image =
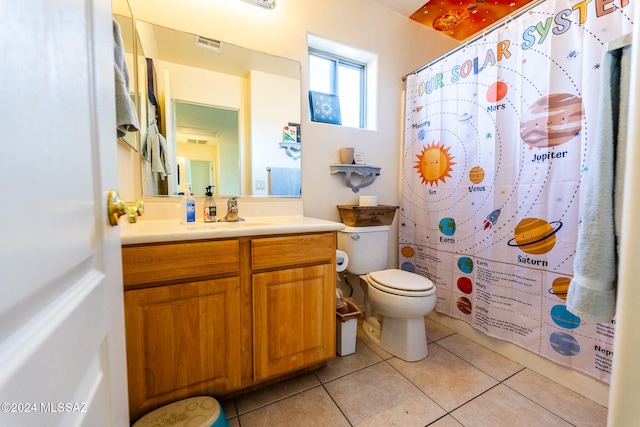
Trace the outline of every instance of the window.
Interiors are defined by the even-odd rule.
[[[366,100],[365,96],[366,78],[366,64],[330,53],[309,47],[309,90],[332,94],[339,96],[342,125],[346,126],[362,128],[366,127]]]

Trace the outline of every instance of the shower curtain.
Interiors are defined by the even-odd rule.
[[[608,383],[610,377],[616,319],[601,323],[588,321],[566,309],[566,293],[571,280],[584,193],[583,183],[588,173],[597,125],[602,56],[608,42],[632,31],[632,3],[623,2],[604,10],[599,2],[546,1],[501,27],[469,43],[444,58],[407,77],[399,242],[400,268],[428,277],[437,285],[437,311],[465,321],[482,332],[513,343],[563,365],[575,368]]]

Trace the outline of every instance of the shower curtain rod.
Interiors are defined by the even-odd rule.
[[[432,65],[449,56],[461,49],[465,48],[468,45],[484,37],[489,33],[502,26],[502,25],[510,23],[513,19],[517,18],[545,1],[546,0],[537,0],[520,11],[514,13],[509,15],[487,28],[481,33],[472,38],[467,40],[460,45],[446,53],[402,77],[402,81],[406,81],[407,75],[416,74]]]

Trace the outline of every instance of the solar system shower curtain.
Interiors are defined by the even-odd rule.
[[[437,311],[463,320],[488,335],[506,340],[565,366],[571,367],[608,383],[610,377],[615,323],[591,324],[568,312],[565,305],[566,291],[572,275],[580,212],[581,183],[587,171],[597,126],[600,66],[607,42],[632,32],[632,1],[588,0],[584,1],[546,1],[517,18],[407,78],[399,241],[400,268],[429,277],[437,286]]]

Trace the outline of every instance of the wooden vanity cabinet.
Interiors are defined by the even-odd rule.
[[[335,235],[332,233],[253,239],[251,243],[253,312],[254,364],[254,379],[258,381],[296,370],[326,360],[335,356],[335,290],[336,286],[335,251]],[[317,263],[314,265],[295,267],[306,263]]]
[[[241,386],[241,338],[239,330],[241,323],[239,242],[235,241],[194,242],[153,245],[127,246],[123,248],[124,297],[130,415],[132,421],[162,405],[194,395],[216,395]]]
[[[242,237],[235,239],[132,245],[123,245],[123,269],[130,414],[132,421],[164,404],[195,395],[221,396],[325,361],[335,356],[335,262],[336,232],[323,232],[269,237]]]

